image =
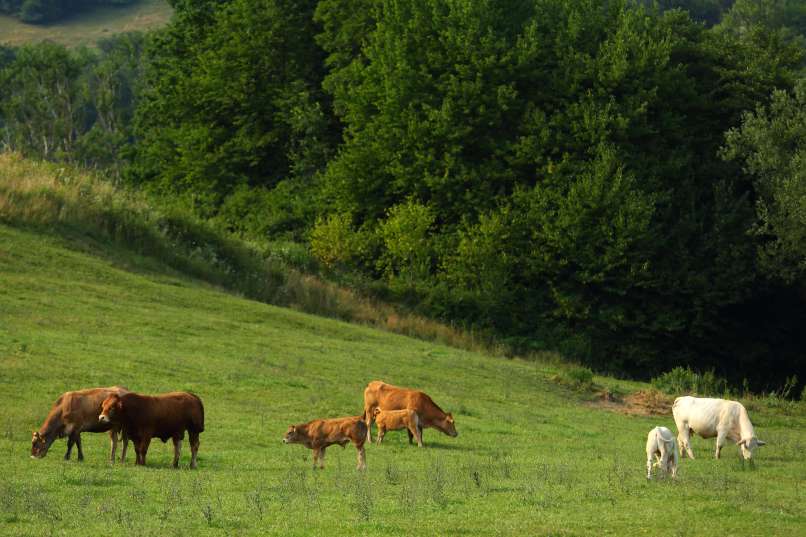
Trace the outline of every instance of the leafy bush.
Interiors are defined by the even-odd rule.
[[[592,370],[584,366],[572,366],[571,368],[553,377],[554,381],[578,391],[591,391],[594,387]]]
[[[353,257],[352,239],[353,233],[351,219],[348,214],[332,214],[325,218],[319,218],[311,232],[310,240],[311,251],[316,259],[328,268],[334,268],[349,261]]]
[[[679,366],[651,380],[652,386],[661,391],[673,395],[691,394],[701,396],[725,396],[731,394],[727,380],[717,376],[713,370],[700,373],[694,371],[688,367],[684,368]]]

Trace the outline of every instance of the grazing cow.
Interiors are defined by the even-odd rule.
[[[119,395],[111,394],[102,402],[102,409],[99,419],[103,422],[120,424],[134,444],[136,455],[136,464],[145,465],[147,452],[151,439],[155,437],[165,442],[171,437],[174,445],[174,454],[173,467],[178,467],[181,443],[185,431],[188,431],[191,450],[191,468],[197,468],[196,459],[199,446],[199,434],[204,431],[204,410],[202,402],[196,395],[186,392],[172,392],[155,396],[149,396],[130,392]]]
[[[349,441],[354,444],[358,452],[358,459],[357,470],[366,470],[366,461],[364,444],[366,436],[366,427],[361,416],[330,419],[318,419],[302,424],[289,426],[283,439],[283,443],[298,443],[313,450],[313,467],[317,468],[317,460],[320,464],[320,468],[324,468],[324,459],[326,447],[338,443],[343,449]]]
[[[428,395],[421,391],[394,386],[380,381],[371,381],[364,390],[364,416],[367,428],[367,441],[371,442],[370,433],[372,419],[376,408],[384,410],[396,410],[411,409],[417,413],[419,420],[418,429],[420,433],[420,442],[422,442],[422,432],[424,428],[433,427],[452,437],[458,436],[452,414],[443,412]],[[412,432],[408,430],[409,442],[411,443],[414,436]]]
[[[392,430],[407,429],[411,438],[412,434],[416,439],[419,447],[423,446],[422,442],[421,431],[419,427],[419,418],[416,412],[412,409],[398,410],[382,410],[378,407],[374,411],[374,416],[375,422],[378,428],[377,444],[381,444],[386,431]]]
[[[741,455],[747,460],[752,460],[753,452],[757,446],[762,446],[766,443],[757,439],[746,410],[741,403],[734,401],[710,398],[697,398],[689,396],[684,396],[676,399],[673,405],[673,415],[678,431],[678,441],[681,453],[687,453],[690,458],[695,459],[690,444],[690,433],[696,433],[705,438],[717,437],[716,444],[715,457],[718,459],[726,438],[730,438],[739,446]]]
[[[99,422],[98,416],[103,400],[111,394],[121,394],[127,392],[125,388],[117,386],[102,388],[96,388],[65,392],[57,399],[39,430],[33,432],[31,451],[31,458],[44,458],[55,438],[67,437],[67,449],[64,459],[69,461],[73,445],[77,447],[79,462],[84,459],[80,436],[81,432],[109,432],[111,444],[110,460],[114,463],[118,440],[118,434],[121,430],[119,425]],[[125,458],[128,440],[124,431],[121,437],[123,443],[121,457],[121,463]]]
[[[672,477],[676,477],[679,457],[675,439],[671,431],[665,427],[655,427],[648,433],[646,445],[647,465],[647,479],[651,479],[651,471],[653,466],[658,467],[660,471],[666,474],[670,473]],[[656,459],[653,465],[653,455]]]

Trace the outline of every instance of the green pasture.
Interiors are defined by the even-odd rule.
[[[4,14],[0,15],[0,44],[16,46],[48,40],[71,47],[80,46],[94,46],[98,40],[121,32],[145,31],[162,26],[169,20],[173,12],[166,0],[140,0],[132,4],[120,6],[107,5],[80,12],[72,16],[51,24],[42,25],[26,24],[13,17]]]
[[[647,431],[657,423],[673,428],[672,417],[635,417],[596,408],[581,395],[551,380],[561,366],[548,363],[497,359],[249,301],[170,271],[158,262],[80,236],[0,226],[0,535],[323,535],[684,535],[801,536],[806,534],[806,418],[802,405],[748,405],[758,436],[770,444],[759,450],[755,467],[740,463],[734,445],[726,447],[722,461],[710,459],[713,441],[695,440],[696,461],[683,460],[679,479],[645,481],[644,444]],[[30,439],[59,393],[70,389],[115,384],[146,393],[191,389],[204,400],[207,430],[202,434],[198,470],[188,470],[189,450],[185,441],[180,470],[171,469],[172,445],[152,442],[146,468],[134,466],[132,449],[125,464],[109,464],[107,435],[83,434],[85,462],[64,461],[65,440],[56,441],[45,460],[29,459]],[[454,439],[426,429],[424,450],[408,446],[405,431],[388,433],[384,446],[367,446],[368,471],[357,473],[355,449],[329,448],[324,471],[312,471],[310,450],[280,443],[288,425],[319,417],[334,417],[361,413],[363,388],[372,378],[423,389],[456,418],[459,436]],[[596,377],[597,382],[625,388],[638,386]]]

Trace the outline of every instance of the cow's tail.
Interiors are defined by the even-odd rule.
[[[194,394],[192,394],[198,402],[197,412],[193,412],[191,421],[193,428],[194,432],[199,433],[204,432],[204,407],[202,402],[200,398]]]
[[[368,433],[367,430],[367,426],[364,420],[359,420],[356,422],[357,432],[359,437],[362,438],[366,438]]]

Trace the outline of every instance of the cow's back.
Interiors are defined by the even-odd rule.
[[[684,423],[702,437],[709,438],[717,435],[719,427],[730,427],[736,422],[738,415],[738,403],[729,400],[710,398],[698,398],[690,396],[676,398],[673,407],[673,414],[677,424]]]
[[[196,395],[186,392],[171,392],[155,396],[148,396],[130,393],[121,397],[126,413],[127,426],[141,431],[146,430],[152,435],[164,439],[186,430],[195,433],[204,432],[204,411],[202,402]]]
[[[101,432],[109,429],[111,425],[101,423],[98,419],[102,403],[109,395],[115,393],[120,395],[128,391],[118,385],[113,387],[95,388],[65,392],[56,403],[60,405],[62,419],[66,424],[86,432]]]

